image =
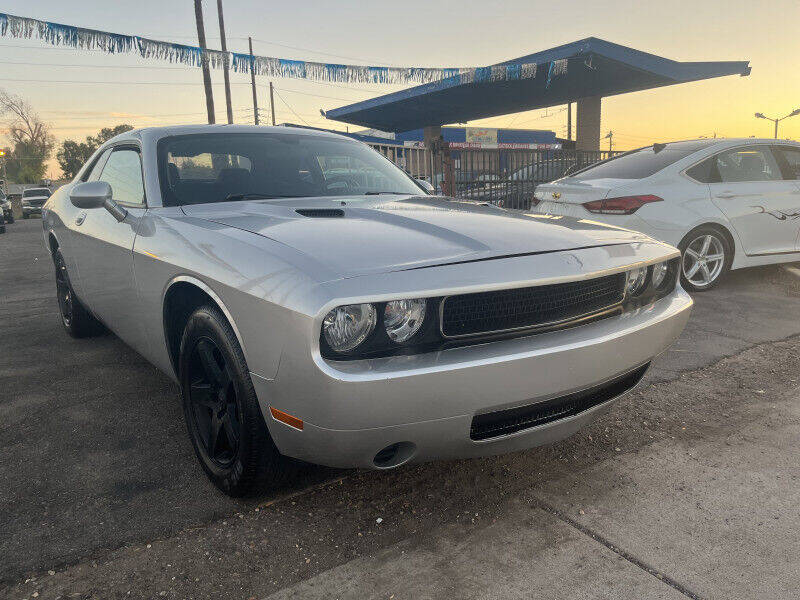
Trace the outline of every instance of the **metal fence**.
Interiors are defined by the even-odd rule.
[[[409,147],[387,144],[371,144],[375,149],[415,177],[430,181],[438,193],[468,199],[489,202],[506,208],[529,209],[537,185],[555,180],[599,161],[609,158],[619,152],[548,149],[452,149],[446,144],[434,151],[425,148]]]

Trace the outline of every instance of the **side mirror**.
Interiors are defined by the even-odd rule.
[[[429,181],[422,179],[415,179],[416,183],[422,187],[428,194],[433,194],[435,191],[434,187]]]
[[[124,220],[127,215],[127,211],[114,202],[112,188],[107,182],[99,181],[93,181],[91,182],[84,182],[77,185],[70,191],[70,201],[76,208],[87,209],[104,208],[110,212],[118,222]]]

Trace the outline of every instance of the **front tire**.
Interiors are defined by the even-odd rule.
[[[11,224],[12,224],[16,221],[12,213],[11,216],[10,214],[6,219],[6,223]]]
[[[207,304],[199,308],[189,317],[180,346],[179,369],[184,413],[189,436],[202,467],[211,481],[222,491],[230,496],[241,497],[252,492],[257,483],[265,480],[273,484],[280,480],[287,474],[289,461],[280,455],[268,432],[240,345],[229,323],[219,309]]]
[[[103,332],[103,327],[89,312],[75,296],[69,278],[65,262],[60,250],[56,250],[53,257],[55,265],[56,290],[59,307],[60,319],[63,327],[70,336],[76,338],[90,337]]]
[[[22,217],[23,215],[23,219],[27,219],[29,218],[29,214],[27,212],[23,212]]]
[[[681,262],[681,283],[688,291],[699,292],[706,291],[714,287],[730,269],[733,257],[733,249],[728,239],[718,227],[708,226],[701,226],[690,232],[678,245],[682,255]]]

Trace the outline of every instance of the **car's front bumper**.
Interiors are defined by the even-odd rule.
[[[25,214],[41,214],[42,210],[42,206],[27,206],[23,205],[22,208],[22,213]]]
[[[610,401],[563,419],[488,440],[474,441],[469,436],[474,415],[545,401],[594,386],[640,367],[666,349],[685,327],[693,301],[680,287],[671,295],[646,308],[565,330],[417,355],[348,362],[328,362],[316,355],[313,363],[289,357],[283,361],[274,381],[253,375],[254,384],[273,439],[282,453],[311,462],[339,467],[376,467],[375,454],[393,444],[404,444],[408,455],[400,462],[489,455],[540,445],[569,436],[607,409]],[[275,420],[270,413],[270,406],[304,419],[302,431]]]

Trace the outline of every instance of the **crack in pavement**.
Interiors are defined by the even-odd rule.
[[[534,497],[533,501],[536,506],[552,515],[568,525],[599,543],[625,560],[692,600],[704,600],[702,596],[692,591],[686,586],[680,583],[662,571],[648,564],[617,545],[601,534],[569,517],[566,513],[552,506],[539,498]]]

